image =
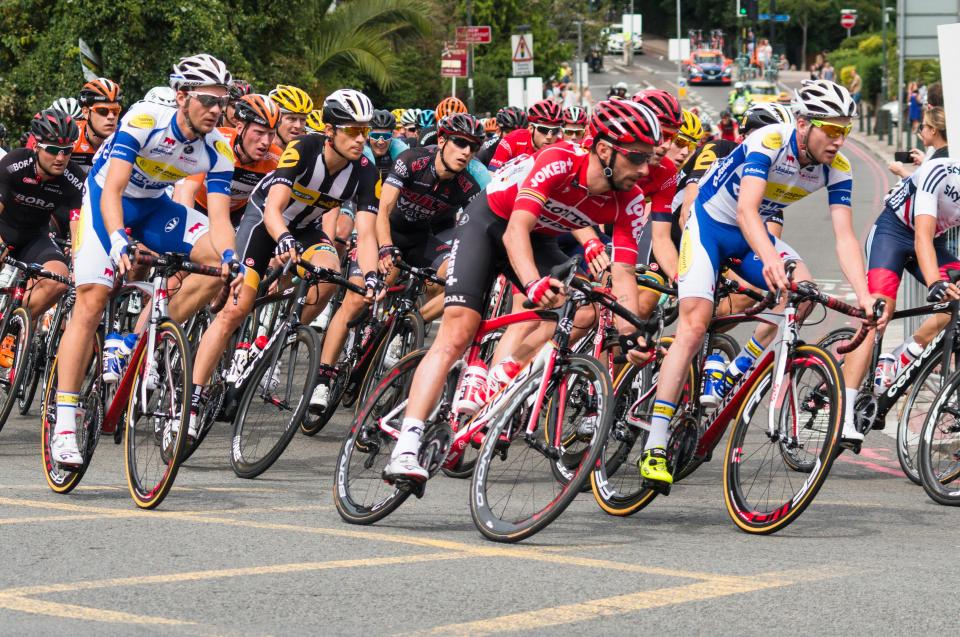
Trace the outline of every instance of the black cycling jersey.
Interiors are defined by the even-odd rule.
[[[327,211],[339,207],[341,203],[356,196],[357,211],[377,213],[376,187],[379,177],[376,167],[364,156],[332,174],[328,172],[323,156],[323,149],[327,138],[323,135],[307,134],[298,137],[287,146],[280,158],[276,169],[262,179],[251,195],[245,216],[249,214],[251,206],[262,213],[269,189],[275,184],[287,185],[292,189],[292,195],[283,215],[290,230],[320,225],[322,216]]]
[[[494,135],[483,142],[480,149],[476,153],[474,158],[485,166],[488,166],[494,155],[501,138],[501,135]]]
[[[424,129],[419,132],[418,145],[422,147],[432,145],[437,143],[437,132],[435,128],[427,128],[429,129]]]
[[[68,228],[71,212],[78,211],[81,206],[83,187],[83,173],[80,167],[71,160],[62,175],[53,179],[39,180],[37,172],[35,151],[22,148],[11,151],[0,160],[0,204],[3,208],[0,218],[0,234],[9,244],[18,239],[22,244],[22,237],[47,233],[52,217],[61,228]]]

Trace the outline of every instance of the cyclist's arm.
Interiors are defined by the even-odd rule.
[[[636,272],[634,268],[627,264],[615,263],[611,265],[612,281],[612,292],[619,303],[635,314],[639,314],[639,290],[637,285]],[[634,333],[637,328],[620,317],[615,315],[615,325],[619,333],[626,335]]]
[[[924,284],[928,287],[941,279],[937,258],[933,243],[935,236],[937,221],[937,217],[923,214],[917,214],[914,219],[915,247],[916,259],[924,278]]]
[[[522,284],[525,285],[542,277],[536,266],[530,236],[537,223],[537,216],[530,212],[521,210],[514,210],[510,218],[503,236],[503,241],[511,266]]]
[[[286,221],[283,217],[282,212],[288,205],[292,194],[292,188],[285,184],[276,183],[270,186],[266,199],[264,207],[264,225],[267,231],[276,242],[284,232],[288,232]]]
[[[836,251],[842,272],[853,288],[860,305],[868,314],[872,313],[873,297],[868,290],[863,251],[853,226],[853,214],[850,206],[834,204],[829,207],[836,240]]]
[[[377,241],[379,246],[392,245],[392,237],[389,218],[397,204],[401,190],[390,183],[383,183],[381,190],[381,194],[379,202],[379,208],[376,219],[376,231]]]
[[[108,236],[117,231],[124,231],[122,200],[123,191],[129,183],[133,168],[133,163],[112,154],[101,196],[101,213]]]
[[[678,262],[679,256],[671,235],[672,224],[668,222],[653,220],[651,224],[652,238],[652,247],[654,256],[661,269],[668,280],[673,280],[677,274]]]
[[[378,212],[378,206],[376,188],[380,178],[379,173],[371,161],[361,158],[360,163],[359,179],[356,194],[356,202],[355,225],[358,234],[357,259],[364,277],[369,273],[377,271],[378,255],[378,248],[376,236],[376,224]]]
[[[341,213],[341,209],[339,206],[326,212],[321,219],[321,229],[330,241],[334,242],[337,235],[337,229],[338,221]]]
[[[678,222],[681,228],[685,227],[686,223],[689,218],[690,212],[695,201],[699,193],[699,184],[696,180],[685,185],[684,192],[684,197],[681,205],[680,214]]]
[[[187,207],[194,207],[195,199],[207,174],[205,172],[200,174],[191,176],[180,181],[175,187],[173,195],[173,200]]]

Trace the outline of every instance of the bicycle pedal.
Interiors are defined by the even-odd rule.
[[[642,484],[643,488],[652,490],[661,495],[668,496],[670,493],[672,485],[656,481],[643,479]]]
[[[861,441],[851,441],[841,440],[840,445],[841,449],[852,451],[855,455],[859,455],[861,453],[862,443]]]

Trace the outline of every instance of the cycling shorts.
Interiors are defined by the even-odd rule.
[[[10,256],[25,263],[31,264],[35,263],[42,265],[50,261],[58,261],[68,266],[68,260],[60,248],[51,238],[47,230],[38,231],[34,229],[28,231],[15,229],[0,220],[0,237],[10,250]]]
[[[435,233],[430,227],[421,227],[417,228],[407,227],[401,228],[391,227],[391,235],[394,246],[400,250],[402,259],[407,263],[418,268],[431,268],[438,270],[449,255],[453,238],[453,227]],[[351,252],[351,257],[349,269],[349,276],[362,278],[364,275],[355,256],[355,252]]]
[[[126,227],[131,229],[132,238],[142,243],[153,252],[189,254],[198,240],[208,232],[207,218],[199,212],[175,202],[164,194],[158,197],[134,199],[126,196],[122,197],[123,220]],[[88,179],[76,235],[73,239],[73,247],[76,285],[97,284],[112,287],[114,283],[114,268],[109,256],[110,241],[101,212],[101,188],[93,179]]]
[[[740,259],[740,265],[730,266],[732,270],[753,286],[763,289],[768,287],[763,276],[763,263],[753,251],[738,226],[722,223],[712,218],[698,203],[689,217],[681,239],[678,270],[678,295],[680,299],[694,297],[713,301],[715,297],[715,287],[719,269],[731,258]],[[787,243],[772,235],[768,235],[781,258],[800,260],[799,255]]]
[[[926,283],[916,259],[914,231],[897,218],[896,214],[886,208],[877,219],[866,240],[866,252],[868,264],[868,289],[871,294],[878,294],[894,299],[896,298],[902,275],[905,269],[926,288]],[[946,278],[947,269],[955,268],[960,269],[960,263],[955,255],[947,249],[946,234],[934,238],[933,244],[941,277]]]
[[[459,225],[454,229],[446,277],[445,306],[463,306],[482,313],[487,295],[498,274],[502,273],[522,291],[527,281],[520,281],[510,265],[502,238],[509,222],[491,212],[485,191],[473,199],[460,217]],[[531,233],[530,237],[535,264],[541,276],[549,273],[552,268],[566,262],[568,258],[559,247],[555,236],[536,233]]]

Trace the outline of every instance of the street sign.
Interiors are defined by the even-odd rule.
[[[529,33],[525,33],[511,36],[512,64],[514,77],[534,75],[533,36]]]
[[[774,22],[785,23],[790,21],[790,14],[776,14],[773,18]]]
[[[492,30],[490,26],[458,26],[456,29],[456,39],[459,44],[487,44],[492,42]]]
[[[856,22],[856,14],[842,14],[841,16],[840,23],[841,27],[847,29],[851,29],[855,26]]]
[[[440,73],[441,77],[450,78],[458,78],[467,77],[467,50],[464,46],[453,45],[445,42],[441,54],[441,66]]]

